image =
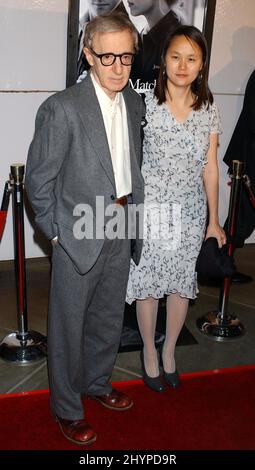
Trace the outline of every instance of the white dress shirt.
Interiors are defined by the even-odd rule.
[[[93,75],[91,71],[91,77],[96,93],[102,113],[111,157],[116,188],[117,198],[131,193],[132,189],[130,160],[129,137],[127,119],[127,114],[125,102],[122,93],[118,92],[113,100],[109,97],[98,83]]]

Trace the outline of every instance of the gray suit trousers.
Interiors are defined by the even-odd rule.
[[[112,240],[106,239],[99,257],[89,272],[84,275],[78,273],[69,257],[59,243],[53,249],[51,286],[48,327],[48,364],[52,411],[60,417],[72,420],[81,419],[85,416],[80,394],[97,395],[111,392],[112,388],[109,381],[116,358],[121,335],[127,282],[129,271],[131,253],[130,240],[126,239],[118,239]]]

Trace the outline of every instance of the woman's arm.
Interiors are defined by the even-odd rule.
[[[226,236],[224,230],[220,227],[218,217],[218,205],[219,183],[219,175],[217,157],[218,135],[219,134],[213,133],[210,136],[210,144],[207,156],[207,163],[205,167],[203,176],[205,189],[206,193],[209,212],[209,223],[207,228],[206,235],[205,239],[212,237],[218,238],[217,239],[219,247],[226,243]]]

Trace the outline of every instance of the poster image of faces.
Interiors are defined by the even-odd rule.
[[[77,82],[81,81],[87,74],[89,69],[89,65],[83,53],[83,39],[86,26],[90,20],[99,15],[106,15],[116,12],[121,12],[129,17],[139,33],[139,49],[133,64],[129,82],[130,86],[138,92],[143,93],[154,88],[159,71],[162,49],[166,35],[177,27],[182,24],[193,24],[202,31],[205,13],[206,4],[206,0],[80,0],[79,15],[79,32],[78,45],[79,51],[77,69]],[[95,51],[98,53],[110,52],[112,51]]]

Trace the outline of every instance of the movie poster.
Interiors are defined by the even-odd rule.
[[[133,65],[129,83],[131,87],[139,93],[143,93],[154,88],[156,80],[158,75],[161,57],[162,47],[167,33],[182,24],[192,24],[198,27],[202,32],[204,23],[206,6],[206,0],[80,0],[79,5],[79,22],[78,55],[77,72],[76,77],[78,82],[82,80],[88,74],[89,66],[82,51],[84,32],[89,21],[97,15],[109,14],[116,11],[122,12],[129,17],[135,26],[139,34],[139,50]]]

